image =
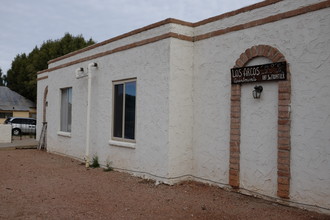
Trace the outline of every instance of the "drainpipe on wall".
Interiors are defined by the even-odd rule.
[[[92,79],[92,67],[96,68],[98,64],[93,62],[88,65],[87,73],[85,73],[83,72],[83,68],[80,68],[76,70],[76,77],[77,79],[80,78],[87,76],[88,78],[88,90],[87,105],[86,132],[86,142],[85,159],[85,163],[86,167],[89,167],[90,165],[89,151],[90,147],[90,121],[91,103],[91,89],[92,83],[91,85]]]

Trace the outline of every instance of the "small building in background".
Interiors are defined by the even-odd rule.
[[[25,117],[36,118],[36,104],[28,99],[4,86],[0,86],[0,123],[4,122],[6,118],[11,117]]]

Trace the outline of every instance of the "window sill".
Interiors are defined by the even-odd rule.
[[[69,132],[58,131],[57,133],[59,136],[70,137],[71,137],[71,133]]]
[[[135,149],[136,145],[136,143],[127,142],[123,142],[119,141],[109,140],[109,144],[110,146],[121,147],[133,149]]]

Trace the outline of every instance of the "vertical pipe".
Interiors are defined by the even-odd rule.
[[[92,72],[91,68],[93,67],[97,67],[97,64],[95,63],[90,63],[88,66],[88,74],[87,72],[88,78],[88,88],[87,107],[87,114],[86,133],[86,151],[85,153],[86,167],[89,167],[90,165],[89,151],[90,147],[90,121],[91,103],[91,89],[92,83],[91,85],[92,79]]]

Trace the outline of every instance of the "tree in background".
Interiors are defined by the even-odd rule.
[[[0,86],[5,86],[6,84],[6,75],[3,75],[2,70],[0,67]]]
[[[85,40],[82,35],[73,36],[67,32],[61,39],[57,40],[48,40],[42,44],[40,48],[36,46],[27,56],[25,53],[21,54],[18,54],[12,62],[11,67],[8,71],[6,76],[5,81],[10,89],[33,101],[36,101],[37,87],[37,72],[48,68],[48,61],[93,44],[96,43],[91,39]],[[0,83],[3,82],[0,78]]]

